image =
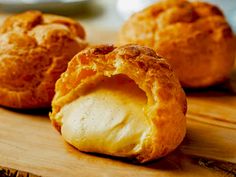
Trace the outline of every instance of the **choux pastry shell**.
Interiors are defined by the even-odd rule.
[[[0,105],[13,108],[25,109],[32,108],[39,108],[50,107],[52,99],[54,95],[55,82],[59,78],[60,74],[66,70],[67,64],[75,54],[85,48],[87,44],[84,40],[85,36],[85,32],[82,26],[78,23],[68,18],[54,15],[44,14],[38,11],[29,11],[12,16],[6,19],[6,20],[0,28]]]
[[[191,2],[184,0],[167,0],[158,2],[143,10],[135,14],[128,19],[120,30],[118,43],[121,45],[130,43],[144,45],[153,48],[157,53],[166,58],[173,68],[183,86],[193,88],[205,87],[217,84],[227,79],[233,67],[234,63],[236,49],[236,45],[233,33],[223,14],[216,6],[203,2]]]
[[[56,93],[52,103],[52,112],[50,116],[52,123],[62,135],[65,140],[77,148],[81,151],[98,153],[121,157],[137,159],[141,163],[162,157],[175,149],[181,142],[185,136],[186,128],[186,119],[185,115],[187,107],[185,95],[178,80],[166,60],[157,55],[152,49],[136,45],[127,45],[116,48],[109,45],[102,45],[88,48],[80,52],[70,61],[67,69],[56,83]]]

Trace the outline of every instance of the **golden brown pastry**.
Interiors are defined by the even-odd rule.
[[[59,78],[60,74],[66,70],[68,61],[77,53],[86,47],[86,43],[84,42],[85,32],[82,26],[78,23],[68,18],[47,14],[43,14],[38,11],[29,11],[24,13],[12,16],[6,19],[6,20],[0,28],[0,105],[15,108],[36,108],[49,107],[54,94],[55,82]]]
[[[134,43],[151,47],[158,53],[167,59],[172,66],[180,80],[183,87],[204,87],[219,83],[223,81],[227,78],[233,67],[235,52],[233,33],[229,25],[225,19],[221,11],[215,6],[202,2],[193,2],[191,3],[185,0],[165,0],[157,3],[133,15],[123,26],[119,34],[119,44]]]
[[[54,125],[61,133],[65,140],[77,148],[82,151],[100,153],[114,156],[134,158],[140,162],[144,162],[159,158],[174,150],[181,142],[185,136],[186,126],[186,100],[185,95],[178,81],[170,67],[163,58],[159,57],[152,49],[136,45],[127,45],[117,48],[107,45],[96,46],[84,50],[75,56],[70,62],[66,71],[56,83],[56,93],[52,103],[52,111],[50,117]]]

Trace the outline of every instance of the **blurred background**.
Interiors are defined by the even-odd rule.
[[[117,31],[120,27],[124,20],[128,18],[131,14],[144,8],[158,0],[0,0],[0,18],[10,15],[8,14],[16,13],[31,9],[36,9],[45,12],[49,13],[53,13],[61,15],[69,16],[80,21],[84,25],[97,30],[104,29],[111,31]],[[218,5],[223,11],[234,30],[236,34],[236,0],[205,0]],[[113,35],[113,32],[108,34]]]

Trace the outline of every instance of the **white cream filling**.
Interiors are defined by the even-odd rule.
[[[63,123],[61,131],[62,135],[65,139],[67,141],[82,151],[90,152],[94,152],[119,156],[130,156],[138,154],[141,150],[145,138],[149,130],[147,120],[143,110],[147,100],[145,93],[131,80],[124,76],[120,75],[107,78],[100,83],[86,94],[73,101],[62,108],[60,113],[63,118]]]

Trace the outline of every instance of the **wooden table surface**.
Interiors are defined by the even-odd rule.
[[[173,177],[184,176],[195,177],[204,175],[208,177],[222,176],[236,176],[236,75],[236,68],[229,82],[217,87],[200,90],[187,90],[188,101],[187,126],[187,135],[180,147],[168,156],[150,163],[142,165],[134,164],[131,162],[105,156],[82,153],[66,143],[59,134],[52,126],[48,117],[48,110],[28,111],[20,112],[0,107],[0,175],[9,173],[13,176],[27,176],[74,177],[107,176],[122,177],[126,176],[149,177],[159,176],[168,177]],[[102,27],[91,23],[83,22],[88,34],[88,40],[93,43],[113,43],[116,39],[116,30]],[[0,15],[0,19],[4,19],[5,15]]]
[[[189,176],[236,176],[236,170],[236,143],[236,96],[232,91],[226,90],[230,87],[225,88],[214,88],[206,90],[196,91],[187,91],[189,108],[187,116],[188,120],[188,125],[186,138],[180,147],[174,152],[166,157],[144,165],[138,165],[131,162],[120,159],[116,159],[105,156],[101,156],[79,152],[76,149],[64,142],[60,135],[52,126],[47,115],[49,111],[30,111],[18,112],[4,108],[0,108],[0,144],[0,166],[28,172],[40,176],[57,176],[61,177],[92,176],[115,176],[119,177],[128,176],[145,176],[149,177],[160,176],[168,177]]]

